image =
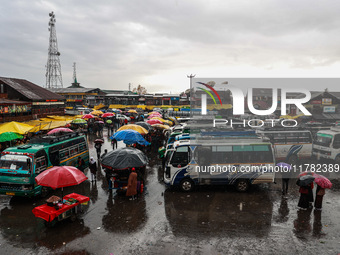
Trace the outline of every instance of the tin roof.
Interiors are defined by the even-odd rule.
[[[0,77],[0,81],[15,90],[29,100],[35,101],[50,100],[64,100],[64,97],[39,86],[28,81],[27,80],[14,78]]]

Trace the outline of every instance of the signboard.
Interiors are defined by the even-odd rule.
[[[325,105],[331,105],[332,103],[332,99],[330,98],[322,98],[322,104]]]
[[[322,101],[320,100],[314,100],[309,103],[311,104],[322,104]]]
[[[323,108],[323,112],[326,113],[335,113],[336,109],[336,107],[334,106],[324,106]]]

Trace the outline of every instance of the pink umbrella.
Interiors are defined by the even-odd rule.
[[[53,129],[47,133],[48,135],[53,134],[64,132],[66,133],[69,132],[74,132],[74,131],[68,128],[56,128],[54,129]]]
[[[164,123],[157,119],[152,119],[150,120],[145,121],[151,125],[156,124],[162,124]]]
[[[105,118],[114,116],[116,114],[109,112],[105,113],[102,115],[102,118]]]
[[[150,115],[149,114],[148,119],[150,119],[154,117],[162,117],[162,115],[160,114],[156,114],[154,113]]]
[[[83,119],[90,119],[96,117],[94,115],[90,114],[86,114],[81,117]]]
[[[330,189],[332,186],[332,184],[329,179],[322,175],[316,174],[314,172],[313,176],[315,177],[314,182],[322,188],[325,188]]]

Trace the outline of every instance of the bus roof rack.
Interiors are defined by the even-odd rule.
[[[288,131],[300,130],[304,130],[308,129],[300,126],[295,126],[297,127],[265,127],[257,128],[257,130],[262,131]]]
[[[51,144],[59,142],[72,138],[79,136],[78,132],[74,132],[66,134],[57,136],[51,135],[44,135],[33,138],[30,140],[29,144]]]

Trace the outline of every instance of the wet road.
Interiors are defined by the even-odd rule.
[[[281,183],[255,187],[247,193],[238,193],[231,188],[202,188],[191,193],[167,190],[161,181],[162,177],[159,168],[160,163],[155,155],[150,157],[150,163],[147,169],[146,192],[135,201],[130,201],[109,191],[103,171],[99,171],[97,184],[86,181],[78,186],[65,188],[64,194],[75,192],[91,197],[85,213],[76,222],[64,221],[51,228],[46,228],[42,220],[34,217],[31,210],[36,206],[44,203],[44,199],[25,199],[0,196],[0,254],[144,254],[336,254],[340,253],[340,199],[340,183],[335,183],[333,190],[325,192],[323,212],[306,211],[298,212],[296,207],[299,197],[297,186],[291,180],[288,198],[282,198],[280,190]],[[95,156],[93,142],[97,137],[92,135],[89,139],[90,155]],[[111,149],[106,132],[104,132],[105,143],[102,149]],[[88,169],[85,174],[90,178]],[[119,147],[125,145],[119,142]]]

